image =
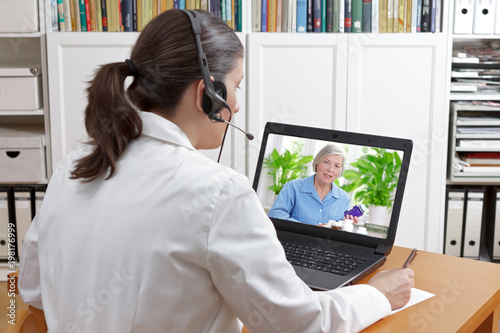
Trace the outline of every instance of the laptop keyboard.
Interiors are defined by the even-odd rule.
[[[326,272],[342,275],[346,275],[353,270],[365,262],[367,259],[362,257],[336,252],[331,250],[327,250],[286,242],[281,242],[285,250],[286,256],[289,262],[297,266],[305,267]]]

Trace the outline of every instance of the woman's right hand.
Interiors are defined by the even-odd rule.
[[[413,288],[415,284],[414,277],[414,271],[409,268],[399,268],[380,272],[379,272],[369,280],[367,284],[376,288],[384,294],[389,301],[393,310],[403,307],[409,301],[411,294],[411,288]]]

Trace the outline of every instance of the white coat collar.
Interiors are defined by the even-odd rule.
[[[181,146],[185,147],[192,150],[196,150],[192,145],[189,139],[182,129],[172,122],[162,117],[150,112],[146,112],[140,111],[139,113],[141,117],[143,126],[142,134],[149,137],[168,142]]]

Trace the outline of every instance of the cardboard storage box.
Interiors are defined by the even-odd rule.
[[[41,72],[40,67],[0,67],[0,111],[25,110],[36,110],[42,108],[42,93],[41,89],[42,85],[41,78]]]
[[[45,138],[43,131],[43,127],[39,125],[0,125],[0,183],[35,183],[46,182],[47,178],[46,173]]]
[[[38,0],[0,0],[0,32],[9,32],[26,33],[39,31],[38,4]]]

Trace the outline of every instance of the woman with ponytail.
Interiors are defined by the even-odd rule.
[[[320,293],[311,291],[296,274],[286,259],[273,227],[244,176],[205,157],[197,150],[218,148],[221,144],[227,125],[207,115],[204,93],[206,89],[198,59],[198,50],[190,19],[185,11],[170,10],[155,18],[143,29],[127,60],[100,66],[88,88],[88,103],[85,113],[85,124],[89,140],[85,147],[67,155],[54,171],[42,206],[25,237],[21,255],[19,285],[21,297],[26,303],[43,309],[49,332],[139,332],[241,332],[241,322],[252,332],[343,332],[358,331],[389,314],[391,307],[399,307],[407,302],[413,281],[411,269],[394,270],[374,277],[368,284]],[[216,116],[228,121],[239,109],[235,91],[243,78],[243,47],[234,32],[221,20],[207,12],[197,11],[201,24],[201,43],[209,65],[211,80],[223,82],[226,89],[224,107]]]

